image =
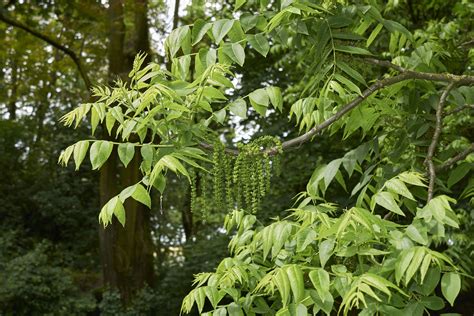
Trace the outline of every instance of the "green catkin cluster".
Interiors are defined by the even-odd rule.
[[[281,151],[281,144],[279,140],[269,136],[265,136],[254,141],[248,144],[239,146],[239,154],[235,162],[233,170],[233,182],[236,193],[236,203],[239,208],[246,208],[256,213],[259,210],[262,199],[269,190],[273,163],[268,152],[268,148],[277,148],[277,155],[274,156],[274,160]]]
[[[212,194],[211,191],[211,187],[208,178],[209,177],[205,174],[201,174],[200,180],[201,190],[201,199],[202,203],[200,204],[201,208],[201,214],[203,221],[207,218],[210,213],[211,206],[209,202],[211,199]]]
[[[192,213],[195,213],[197,210],[197,177],[196,173],[194,169],[190,168],[189,172],[190,178],[190,208]]]
[[[225,173],[226,169],[225,160],[225,150],[224,145],[218,141],[214,143],[213,162],[214,164],[212,174],[213,172],[213,188],[214,200],[217,208],[221,209],[225,209],[225,196],[226,184],[225,182],[226,178]]]
[[[233,176],[232,172],[233,168],[232,164],[233,160],[231,156],[224,153],[225,177],[225,202],[227,206],[229,209],[233,209],[235,205],[233,204],[235,204],[233,196]]]
[[[191,206],[192,210],[200,209],[199,211],[205,219],[211,209],[228,211],[237,208],[246,209],[254,213],[259,210],[263,197],[269,192],[271,176],[274,174],[278,165],[279,155],[282,151],[280,141],[273,137],[266,136],[255,140],[248,144],[239,144],[238,147],[239,154],[237,156],[226,153],[224,145],[217,140],[214,145],[214,151],[212,155],[213,166],[210,174],[200,173],[191,175],[192,182],[191,187]],[[199,191],[196,187],[196,178],[199,177]],[[272,151],[268,151],[271,147]],[[196,196],[200,193],[200,197]]]

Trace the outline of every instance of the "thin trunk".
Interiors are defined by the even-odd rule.
[[[179,19],[179,18],[180,0],[175,0],[174,12],[173,17],[173,22],[172,29],[176,29],[178,27]]]
[[[153,258],[153,245],[150,227],[150,212],[146,207],[132,199],[128,199],[125,204],[126,214],[126,224],[124,228],[115,220],[106,228],[100,228],[101,255],[103,269],[104,283],[113,288],[118,288],[125,304],[129,303],[137,291],[143,288],[145,284],[153,285],[154,281]],[[132,66],[133,57],[126,54],[125,39],[126,28],[124,23],[123,0],[114,0],[109,2],[109,51],[108,55],[109,61],[109,81],[113,81],[117,76],[125,80]],[[121,189],[137,183],[141,179],[139,168],[141,160],[138,152],[127,168],[119,167],[115,150],[109,160],[101,169],[100,180],[100,202],[103,206],[109,199],[119,193]],[[147,13],[147,0],[136,0],[135,10],[134,45],[130,53],[134,55],[139,52],[149,52]]]
[[[16,61],[12,61],[12,67],[11,88],[11,94],[9,95],[8,110],[9,116],[9,120],[13,121],[16,120],[16,106],[18,79],[18,67]]]
[[[186,196],[186,200],[184,204],[181,209],[182,221],[182,223],[186,239],[186,242],[190,241],[194,233],[193,228],[193,216],[190,203],[191,198],[190,197],[190,191]]]

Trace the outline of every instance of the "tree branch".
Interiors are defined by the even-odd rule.
[[[364,58],[363,60],[369,63],[383,67],[393,69],[403,73],[409,74],[412,79],[418,79],[431,81],[448,82],[453,82],[459,85],[470,85],[474,84],[474,76],[464,75],[458,75],[447,73],[435,73],[421,72],[410,70],[394,64],[389,61],[372,58]]]
[[[81,76],[85,84],[87,89],[91,89],[91,82],[78,55],[74,51],[68,47],[63,45],[50,36],[41,33],[20,22],[15,20],[8,17],[4,14],[3,10],[0,10],[0,20],[9,25],[21,29],[42,40],[69,56],[76,65]]]
[[[428,149],[427,156],[425,160],[425,165],[427,166],[429,178],[428,192],[428,196],[427,201],[428,202],[433,198],[434,186],[436,178],[436,170],[434,164],[433,159],[442,129],[443,113],[444,108],[448,95],[455,85],[455,82],[451,82],[446,88],[443,92],[440,98],[436,111],[436,122],[434,134],[433,134],[431,143]]]
[[[467,105],[461,106],[454,109],[450,111],[444,113],[443,116],[445,117],[462,111],[466,109],[470,109],[474,110],[474,104],[469,104]]]
[[[297,137],[282,143],[282,148],[283,150],[299,145],[308,141],[318,133],[330,126],[364,101],[368,97],[377,91],[381,89],[406,80],[416,79],[441,82],[447,82],[454,85],[470,85],[474,84],[474,76],[447,74],[429,73],[412,71],[393,64],[391,62],[374,59],[365,59],[372,63],[397,70],[401,72],[399,75],[383,79],[376,82],[363,91],[362,94],[352,101],[343,106],[338,112],[319,125],[315,126],[308,132]],[[266,150],[269,155],[273,155],[277,154],[279,149],[277,147],[273,147]],[[200,143],[201,147],[208,149],[213,149],[212,145],[204,143]],[[226,149],[227,152],[234,155],[238,155],[238,150],[232,149]]]
[[[441,171],[443,171],[447,169],[459,161],[463,160],[464,159],[470,154],[474,152],[474,143],[471,143],[471,145],[463,151],[457,155],[449,159],[443,163],[437,166],[435,169],[436,172]]]

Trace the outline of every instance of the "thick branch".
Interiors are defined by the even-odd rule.
[[[443,92],[440,98],[438,106],[436,110],[436,122],[435,129],[430,146],[429,146],[425,163],[427,167],[429,177],[428,194],[427,203],[433,198],[434,186],[436,178],[436,171],[433,160],[434,155],[438,144],[442,129],[443,113],[444,107],[448,96],[450,92],[455,85],[452,81],[446,88]]]
[[[379,90],[383,88],[411,78],[409,74],[404,73],[397,76],[392,77],[380,80],[373,84],[363,91],[361,95],[356,98],[352,101],[345,105],[335,114],[320,124],[314,127],[306,133],[293,139],[286,141],[282,143],[282,149],[284,150],[290,147],[298,145],[310,140],[314,136],[321,131],[329,127],[335,122],[341,118],[347,113],[356,107],[372,94]],[[278,149],[277,148],[273,148],[268,151],[271,154],[275,154]]]
[[[447,169],[459,161],[463,160],[464,159],[470,154],[474,152],[474,143],[471,143],[471,145],[463,151],[457,155],[449,159],[435,168],[435,172],[442,171],[443,171]]]
[[[90,89],[91,83],[89,78],[79,57],[75,52],[68,47],[63,45],[51,37],[41,33],[18,21],[12,19],[6,16],[4,12],[0,11],[0,20],[7,24],[21,29],[42,40],[68,55],[76,65],[81,76],[87,88]]]

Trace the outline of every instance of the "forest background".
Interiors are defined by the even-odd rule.
[[[192,288],[193,274],[205,271],[212,271],[228,253],[229,238],[223,227],[226,211],[211,203],[191,212],[191,189],[188,183],[175,176],[170,177],[163,197],[154,196],[152,210],[147,210],[136,203],[128,206],[137,212],[136,224],[123,233],[120,226],[103,229],[97,219],[101,206],[122,187],[134,183],[133,167],[120,169],[110,165],[99,173],[86,166],[61,168],[57,163],[61,151],[69,145],[90,135],[90,126],[86,124],[75,130],[64,127],[59,121],[62,116],[90,98],[92,85],[112,83],[119,78],[126,80],[137,53],[147,53],[147,61],[170,66],[164,51],[164,40],[175,27],[194,23],[197,19],[213,20],[236,17],[232,1],[208,1],[194,0],[186,3],[149,0],[71,1],[4,1],[0,9],[0,224],[0,315],[179,315],[183,298]],[[452,70],[473,61],[472,5],[465,1],[406,1],[379,3],[385,16],[400,23],[412,32],[423,30],[448,43]],[[264,223],[269,223],[273,217],[285,217],[297,194],[305,190],[315,167],[343,156],[351,149],[359,145],[365,135],[362,127],[342,142],[335,142],[329,133],[320,135],[317,140],[286,151],[281,157],[282,172],[272,177],[270,190],[263,200],[256,216]],[[256,51],[247,52],[244,65],[236,68],[239,89],[232,90],[234,100],[270,83],[284,89],[300,77],[303,67],[287,57],[291,52],[275,49],[265,59]],[[251,109],[241,119],[234,115],[213,128],[229,143],[245,141],[264,135],[277,136],[283,140],[300,135],[299,129],[288,122],[289,104],[284,103],[285,112],[271,111],[265,118]],[[458,261],[469,273],[472,269],[474,222],[472,205],[465,201],[458,214],[462,222],[459,231],[450,235],[456,242]],[[460,195],[472,182],[472,155],[448,186],[453,195]],[[445,307],[445,311],[464,313],[474,310],[469,278],[454,308]],[[343,186],[333,186],[327,191],[334,202],[343,202],[347,192]],[[119,244],[130,267],[125,273],[114,253]],[[464,121],[463,129],[458,130],[459,137],[472,141],[473,129]],[[461,111],[472,122],[472,107]],[[421,136],[432,127],[423,125],[418,131]],[[368,77],[377,76],[377,72],[367,69],[364,74]]]

